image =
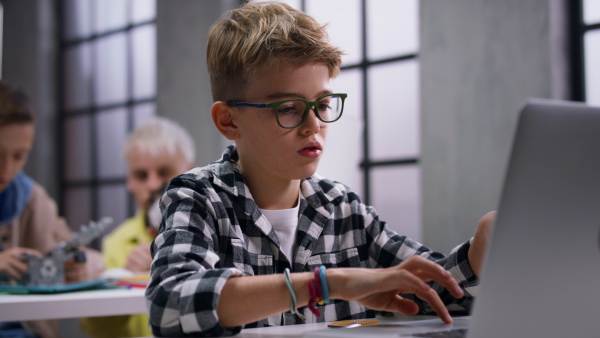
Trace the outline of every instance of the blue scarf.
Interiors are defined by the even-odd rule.
[[[7,225],[9,221],[10,221],[21,214],[28,202],[30,197],[33,185],[33,180],[21,171],[20,171],[4,191],[0,192],[0,226]]]

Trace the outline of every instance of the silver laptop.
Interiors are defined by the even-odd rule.
[[[490,246],[479,292],[470,317],[455,320],[454,328],[467,328],[467,337],[600,337],[600,220],[600,108],[592,108],[580,103],[550,100],[530,99],[521,113],[505,180],[493,237]],[[429,327],[435,332],[450,329],[437,318],[420,322],[387,322],[381,327],[375,326],[346,329],[327,329],[307,333],[306,337],[396,337],[429,336],[423,332]],[[435,338],[445,336],[432,334]]]

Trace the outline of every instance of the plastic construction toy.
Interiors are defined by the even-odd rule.
[[[65,262],[72,260],[81,264],[86,261],[85,252],[80,249],[88,244],[93,240],[102,235],[107,228],[112,222],[112,218],[106,217],[97,222],[90,221],[88,225],[83,225],[80,230],[70,240],[62,242],[49,251],[41,258],[28,254],[22,254],[21,259],[28,264],[28,272],[18,283],[29,286],[56,285],[65,283],[65,275],[64,266]]]

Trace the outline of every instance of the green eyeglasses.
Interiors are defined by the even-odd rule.
[[[226,101],[226,104],[235,107],[272,108],[276,114],[277,123],[281,127],[287,129],[293,129],[303,124],[307,118],[310,110],[313,109],[318,119],[326,123],[331,123],[337,121],[342,115],[344,104],[347,94],[339,93],[324,95],[312,102],[302,99],[292,99],[263,104],[232,101]]]

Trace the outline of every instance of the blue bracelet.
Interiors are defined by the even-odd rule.
[[[297,305],[297,300],[292,284],[291,279],[290,272],[289,268],[285,268],[284,273],[285,280],[292,299],[290,310],[291,314],[295,314],[299,316],[302,320],[306,320],[304,316],[299,312],[298,311],[296,307]]]
[[[326,304],[330,302],[328,286],[325,273],[325,269],[326,269],[324,265],[319,266],[319,274],[321,285],[324,303]]]

